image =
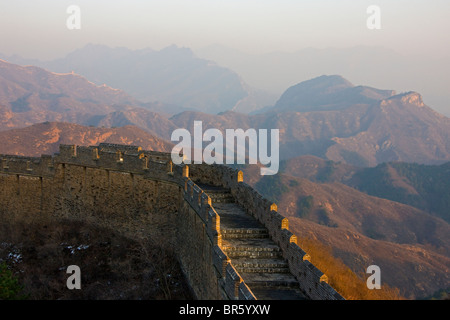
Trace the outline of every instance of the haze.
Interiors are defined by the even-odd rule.
[[[196,0],[192,1],[174,0],[159,1],[137,0],[121,1],[89,0],[69,1],[58,0],[36,1],[22,0],[8,1],[2,0],[0,15],[0,53],[7,55],[17,54],[23,57],[47,60],[58,58],[89,43],[104,44],[112,47],[121,46],[133,49],[147,48],[160,49],[173,44],[190,48],[196,52],[202,52],[203,48],[216,44],[248,54],[259,55],[275,52],[294,52],[307,48],[345,48],[359,46],[369,46],[382,47],[408,57],[423,57],[421,61],[430,60],[437,61],[425,76],[428,86],[447,87],[449,82],[448,73],[442,74],[442,69],[449,67],[438,64],[445,61],[447,65],[450,54],[450,41],[448,41],[450,4],[448,0],[427,1],[423,0],[374,1],[332,0],[309,1],[305,0],[252,0],[242,1]],[[439,111],[450,114],[449,97],[440,89],[433,93],[421,92],[430,99]],[[368,15],[366,11],[369,4],[381,7],[381,30],[368,30],[366,23]],[[66,11],[71,4],[81,8],[81,30],[70,30],[65,26],[69,15]],[[410,90],[424,91],[419,85]],[[378,83],[364,83],[368,85],[381,85]],[[280,88],[273,88],[274,92],[279,93]],[[441,72],[440,76],[435,76],[434,72]],[[361,79],[348,79],[355,82]],[[388,88],[399,90],[404,88]]]

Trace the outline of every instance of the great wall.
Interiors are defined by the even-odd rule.
[[[253,300],[257,299],[298,300],[343,300],[344,298],[329,285],[327,276],[310,262],[310,256],[297,245],[297,238],[289,229],[288,219],[277,213],[277,206],[264,198],[244,181],[242,172],[223,165],[173,165],[169,153],[142,150],[141,147],[109,144],[88,147],[62,144],[58,153],[37,158],[7,155],[0,155],[0,213],[12,216],[25,214],[30,220],[45,216],[55,219],[62,217],[95,221],[144,237],[150,233],[173,248],[196,298],[203,300],[208,299]]]

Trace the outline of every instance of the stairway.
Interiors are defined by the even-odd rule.
[[[290,272],[287,262],[282,256],[281,248],[271,240],[267,229],[254,218],[245,212],[243,208],[235,203],[230,191],[222,188],[198,184],[210,197],[214,208],[219,215],[222,235],[222,248],[231,260],[233,265],[258,300],[307,300],[306,296],[299,290],[298,282]]]

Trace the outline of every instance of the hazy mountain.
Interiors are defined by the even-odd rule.
[[[106,86],[97,86],[83,77],[73,73],[61,74],[53,73],[37,67],[31,66],[23,67],[0,60],[0,129],[25,126],[35,123],[46,121],[61,121],[82,122],[95,114],[106,114],[120,109],[122,105],[139,104],[136,100],[122,91]]]
[[[19,129],[13,129],[0,132],[0,154],[9,154],[29,156],[41,156],[41,154],[52,154],[59,151],[59,144],[73,144],[85,146],[97,145],[101,143],[113,143],[129,145],[137,145],[149,150],[170,152],[173,146],[171,143],[154,136],[143,130],[133,126],[126,126],[119,128],[106,128],[88,127],[70,123],[52,122],[46,122]]]
[[[104,86],[98,86],[76,74],[56,74],[37,67],[24,67],[0,61],[0,129],[22,127],[45,121],[62,121],[88,125],[111,127],[135,125],[168,141],[175,128],[186,128],[192,132],[195,119],[203,121],[203,129],[216,128],[223,132],[227,129],[280,129],[280,159],[286,159],[302,155],[310,155],[360,166],[374,166],[382,162],[401,161],[434,164],[450,161],[450,119],[427,107],[418,93],[411,92],[394,95],[393,91],[353,85],[340,76],[323,76],[306,81],[287,89],[273,108],[267,112],[252,115],[229,111],[215,115],[199,112],[187,111],[171,116],[151,111],[152,107],[164,110],[164,104],[150,103],[144,105],[120,90]]]
[[[216,113],[236,108],[238,103],[241,110],[259,108],[267,105],[267,95],[260,91],[251,88],[242,81],[238,74],[211,61],[197,58],[190,49],[170,46],[158,51],[150,49],[132,50],[123,47],[111,48],[106,46],[90,44],[82,48],[74,51],[63,58],[45,62],[33,60],[28,61],[16,56],[10,57],[11,61],[23,64],[29,63],[40,66],[55,72],[75,72],[86,77],[97,84],[103,84],[124,90],[135,98],[145,102],[161,101],[168,104],[190,109],[194,109],[209,113]],[[270,96],[270,103],[274,98]]]
[[[441,113],[450,116],[450,94],[448,88],[450,81],[450,65],[447,58],[430,59],[429,56],[421,56],[412,51],[409,55],[400,54],[393,50],[384,47],[374,46],[359,46],[343,48],[306,48],[293,52],[283,52],[277,51],[261,54],[250,54],[219,45],[213,45],[194,51],[200,57],[212,60],[239,73],[247,83],[254,87],[262,89],[280,95],[288,88],[299,82],[308,80],[324,74],[339,74],[355,83],[368,85],[379,88],[393,89],[399,92],[413,90],[422,94],[429,105]]]
[[[135,125],[150,132],[155,131],[160,135],[168,137],[175,127],[167,119],[174,110],[183,110],[183,108],[158,102],[142,103],[120,90],[105,86],[98,86],[78,74],[58,74],[33,66],[20,66],[0,60],[0,130],[22,127],[46,121],[55,121],[70,122],[85,125],[90,125],[110,127],[116,126]]]
[[[360,131],[350,137],[332,137],[334,144],[327,149],[326,158],[336,161],[343,161],[363,166],[392,161],[403,161],[430,164],[442,163],[450,160],[450,119],[436,112],[424,104],[420,94],[414,92],[404,93],[377,102],[370,106],[367,111],[360,119]]]
[[[284,92],[271,110],[278,112],[289,111],[298,111],[302,112],[311,111],[334,110],[343,109],[351,105],[358,104],[370,104],[377,101],[388,98],[394,95],[396,91],[390,90],[381,90],[365,86],[355,86],[342,77],[337,75],[327,76],[326,75],[302,82],[289,88]]]
[[[196,112],[185,112],[169,118],[176,126],[192,130],[194,120],[202,120],[204,130],[215,127],[223,132],[228,128],[280,129],[280,159],[286,159],[303,155],[314,155],[325,159],[344,162],[359,166],[374,166],[382,162],[401,161],[434,164],[450,161],[450,119],[436,112],[424,104],[420,94],[413,92],[397,94],[389,90],[382,90],[361,86],[356,86],[339,76],[322,76],[289,88],[281,97],[275,107],[264,113],[249,115],[232,112],[227,112],[217,115],[209,115]]]

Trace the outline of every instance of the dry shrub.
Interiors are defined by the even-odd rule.
[[[99,299],[104,300],[115,299],[142,300],[165,299],[192,299],[188,286],[173,252],[161,243],[144,239],[138,240],[129,237],[115,230],[78,220],[60,219],[38,219],[23,221],[16,219],[0,220],[0,262],[5,261],[17,277],[28,295],[29,299],[49,300],[64,299]],[[81,270],[81,290],[69,290],[65,284],[69,276],[66,272],[68,265],[78,265]],[[13,257],[21,257],[15,260],[10,253],[18,253]]]
[[[381,289],[368,289],[363,274],[359,277],[339,259],[333,256],[331,248],[311,239],[303,238],[299,238],[298,243],[311,257],[311,262],[321,271],[328,276],[328,283],[346,299],[349,300],[400,300],[404,299],[397,288],[393,288],[385,284],[382,284]]]

